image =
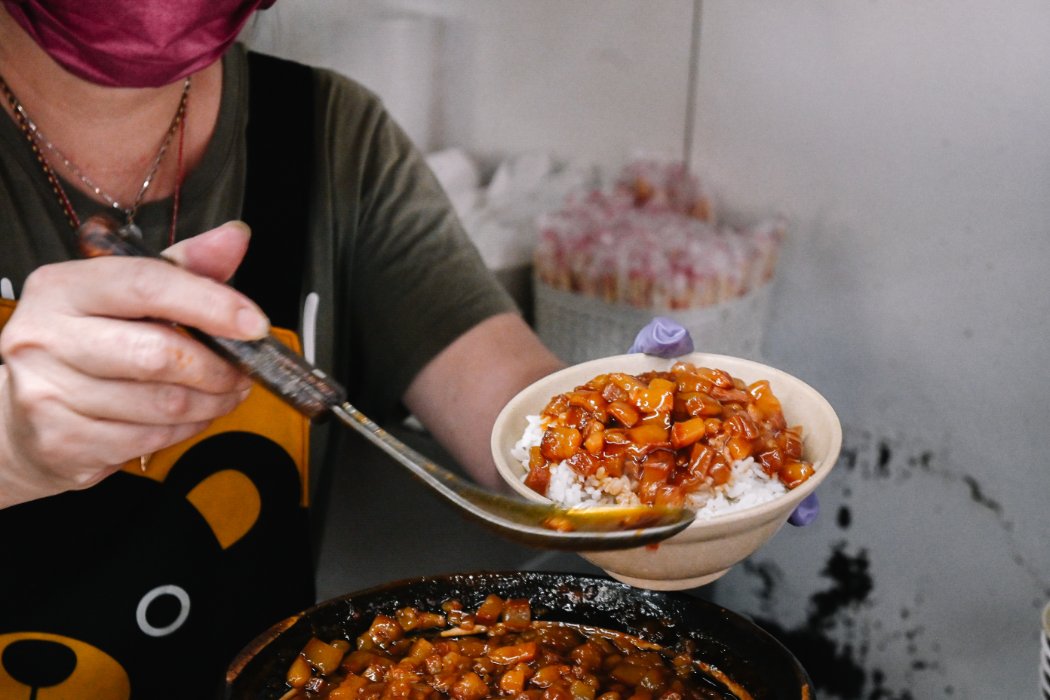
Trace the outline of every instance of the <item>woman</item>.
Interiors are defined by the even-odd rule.
[[[0,525],[7,571],[0,581],[0,695],[17,697],[46,686],[55,698],[202,697],[215,690],[226,662],[245,642],[276,620],[313,602],[306,515],[311,494],[310,455],[319,466],[330,453],[328,441],[289,409],[170,326],[183,323],[216,335],[247,339],[274,332],[346,385],[355,404],[382,420],[408,408],[482,483],[496,483],[487,451],[489,428],[498,409],[518,388],[560,366],[525,325],[469,244],[433,176],[375,97],[345,77],[248,54],[232,41],[260,0],[174,3],[151,0],[4,0],[0,9],[0,75],[5,115],[0,121],[0,359]],[[123,257],[76,260],[73,234],[80,220],[107,210],[180,265]],[[231,278],[243,294],[219,283]]]

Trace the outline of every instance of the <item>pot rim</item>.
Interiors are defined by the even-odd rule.
[[[809,675],[795,656],[773,635],[746,617],[714,603],[681,591],[653,591],[633,587],[607,576],[570,572],[505,570],[427,575],[390,581],[328,599],[277,622],[246,645],[234,658],[228,668],[226,678],[226,699],[237,699],[237,685],[250,663],[268,651],[281,651],[270,648],[303,622],[314,629],[314,618],[337,612],[348,615],[345,626],[351,627],[351,615],[359,602],[366,606],[376,599],[381,606],[395,604],[397,594],[418,595],[420,589],[448,590],[448,597],[457,597],[457,592],[469,589],[478,594],[491,592],[500,593],[495,587],[528,587],[535,584],[537,597],[544,594],[558,595],[557,585],[563,587],[569,599],[577,591],[625,596],[621,602],[646,608],[646,613],[680,614],[684,611],[711,618],[727,636],[742,635],[779,656],[783,672],[792,677],[799,692],[779,688],[776,694],[760,697],[812,699],[815,692]],[[680,630],[686,636],[719,644],[729,650],[730,644],[721,642],[718,635],[689,628]],[[571,610],[546,610],[545,614],[553,620],[581,613],[582,605]],[[619,629],[638,635],[632,625],[624,623]],[[732,649],[742,656],[743,650]]]

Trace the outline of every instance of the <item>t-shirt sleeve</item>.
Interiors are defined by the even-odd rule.
[[[356,99],[366,101],[362,112],[360,106],[344,148],[361,150],[342,154],[356,165],[346,168],[350,176],[342,189],[357,199],[346,210],[356,212],[352,221],[345,222],[352,235],[344,260],[350,269],[345,302],[350,318],[349,385],[352,401],[379,421],[396,417],[402,410],[401,399],[410,382],[429,361],[462,334],[490,316],[517,309],[513,301],[486,266],[461,225],[443,189],[416,148],[376,98],[358,87]]]

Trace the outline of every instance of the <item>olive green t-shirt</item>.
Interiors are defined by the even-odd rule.
[[[357,83],[330,71],[315,70],[317,153],[309,226],[287,235],[309,237],[303,291],[319,295],[316,362],[353,388],[360,405],[384,417],[391,414],[408,384],[425,363],[457,336],[490,315],[513,309],[513,302],[492,278],[459,223],[435,176],[375,95]],[[0,120],[0,213],[2,245],[0,276],[9,280],[17,296],[26,276],[38,266],[73,256],[71,231],[19,128],[7,118]],[[245,48],[236,44],[224,58],[223,92],[217,128],[200,165],[183,180],[176,235],[183,239],[240,216],[245,187],[247,99],[247,65]],[[171,200],[144,204],[136,218],[148,244],[158,251],[166,244],[172,213]],[[106,208],[66,183],[66,188],[81,218]],[[191,88],[187,119],[194,119]]]
[[[58,697],[91,697],[100,700],[201,697],[242,645],[284,616],[312,603],[312,570],[307,522],[309,456],[330,456],[325,435],[266,392],[257,389],[241,407],[192,440],[157,453],[141,474],[136,462],[85,491],[74,491],[0,510],[0,659],[0,696],[29,697],[45,686]],[[435,177],[373,93],[330,71],[313,70],[315,162],[309,209],[300,226],[286,232],[290,245],[306,245],[303,269],[274,269],[272,275],[300,278],[299,302],[307,322],[281,338],[306,348],[319,366],[346,386],[355,405],[380,420],[398,415],[402,394],[418,371],[450,342],[487,317],[513,309],[513,303],[487,270],[465,235]],[[45,264],[70,259],[75,253],[71,228],[17,124],[0,116],[0,298],[0,327],[7,319],[31,271]],[[176,238],[183,239],[242,216],[246,185],[249,65],[245,49],[236,45],[225,56],[219,121],[201,163],[184,179],[178,210]],[[146,203],[135,217],[148,245],[158,251],[167,243],[174,202]],[[67,182],[63,184],[81,220],[104,209]],[[186,119],[195,119],[192,89]]]

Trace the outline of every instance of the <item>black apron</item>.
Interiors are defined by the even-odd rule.
[[[154,700],[213,697],[219,690],[227,663],[253,637],[286,616],[314,604],[314,586],[307,507],[309,422],[258,386],[239,409],[190,441],[156,453],[144,474],[135,462],[89,490],[68,493],[0,510],[0,698],[14,700]],[[248,131],[248,176],[243,218],[253,229],[251,246],[234,284],[259,302],[276,327],[299,329],[306,227],[313,152],[313,78],[308,66],[250,53],[250,101]],[[276,329],[275,335],[298,350],[299,342],[295,333]],[[13,303],[0,305],[0,327],[9,317]]]

